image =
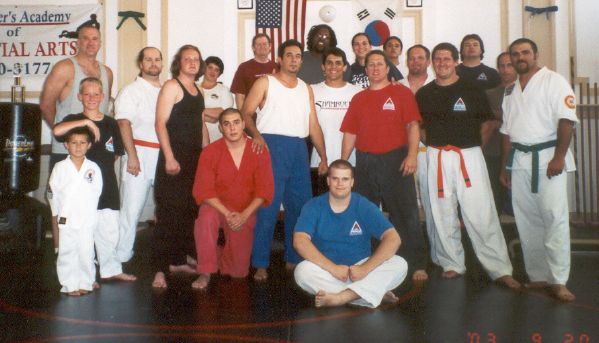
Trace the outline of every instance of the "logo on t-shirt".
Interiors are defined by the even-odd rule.
[[[487,79],[487,77],[485,73],[484,72],[480,74],[477,78],[477,80],[486,81]]]
[[[95,171],[93,169],[89,169],[85,172],[84,176],[85,180],[89,183],[92,183],[94,179],[95,175]]]
[[[454,105],[453,110],[455,111],[459,111],[461,112],[466,111],[466,106],[462,98],[459,98]]]
[[[355,221],[350,231],[350,236],[362,235],[363,233],[361,228],[357,221]]]
[[[105,149],[110,152],[114,152],[113,137],[111,136],[105,144]]]
[[[395,110],[395,106],[391,98],[389,97],[385,102],[382,109],[385,110]]]
[[[211,99],[218,99],[219,97],[219,95],[215,93],[212,93],[210,96]]]

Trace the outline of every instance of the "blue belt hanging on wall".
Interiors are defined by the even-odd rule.
[[[549,18],[549,14],[553,12],[557,12],[558,10],[558,6],[551,6],[539,8],[530,6],[526,6],[525,5],[524,10],[531,13],[531,16],[534,16],[538,14],[543,14],[543,12],[546,16],[548,20]]]

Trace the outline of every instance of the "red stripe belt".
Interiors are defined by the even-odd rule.
[[[140,146],[146,147],[159,149],[161,144],[152,142],[136,139],[133,139],[134,144]]]
[[[467,188],[471,187],[471,182],[466,168],[465,163],[461,149],[455,146],[451,145],[447,145],[439,147],[434,147],[439,150],[437,161],[437,176],[438,198],[444,198],[444,193],[442,161],[442,151],[453,151],[459,154],[460,160],[460,169]]]

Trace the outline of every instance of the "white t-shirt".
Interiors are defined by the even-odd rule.
[[[221,107],[225,109],[233,107],[233,96],[228,87],[227,87],[221,83],[217,83],[212,89],[207,89],[202,87],[204,98],[205,108],[216,108]],[[218,130],[218,122],[214,123],[206,123],[209,133],[210,142],[213,142],[222,137],[222,133]]]
[[[575,112],[575,100],[573,91],[565,78],[555,72],[544,67],[532,76],[524,90],[520,87],[520,82],[516,81],[513,86],[506,88],[503,103],[503,123],[499,131],[509,136],[511,141],[525,145],[533,145],[557,139],[557,131],[559,119],[567,119],[575,123],[579,122]],[[513,162],[512,169],[532,169],[532,153],[527,153],[516,151]],[[546,169],[547,165],[554,155],[554,148],[548,148],[539,152],[539,169]],[[566,156],[566,171],[575,170],[573,155],[569,150]]]
[[[318,120],[323,132],[325,142],[327,158],[330,163],[341,158],[341,151],[343,134],[340,130],[341,125],[353,96],[362,90],[359,86],[348,83],[344,86],[339,88],[335,88],[327,86],[324,81],[312,86],[314,94],[315,107]],[[320,162],[320,157],[314,148],[311,159],[311,167],[317,168]],[[349,162],[355,166],[355,149],[349,157]]]
[[[124,87],[119,93],[115,101],[115,119],[126,119],[130,121],[134,138],[145,141],[154,143],[158,143],[155,127],[155,123],[156,105],[160,87],[156,87],[143,78],[138,76],[134,82]]]

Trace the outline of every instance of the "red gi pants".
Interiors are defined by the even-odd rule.
[[[247,221],[239,231],[234,231],[229,228],[224,216],[211,206],[207,205],[201,205],[198,216],[195,222],[194,233],[197,255],[197,272],[205,274],[214,273],[219,270],[221,274],[225,274],[237,278],[246,277],[248,274],[253,242],[253,233],[256,221],[255,214],[249,217]],[[225,240],[225,246],[221,248],[217,246],[219,228],[223,228]]]

